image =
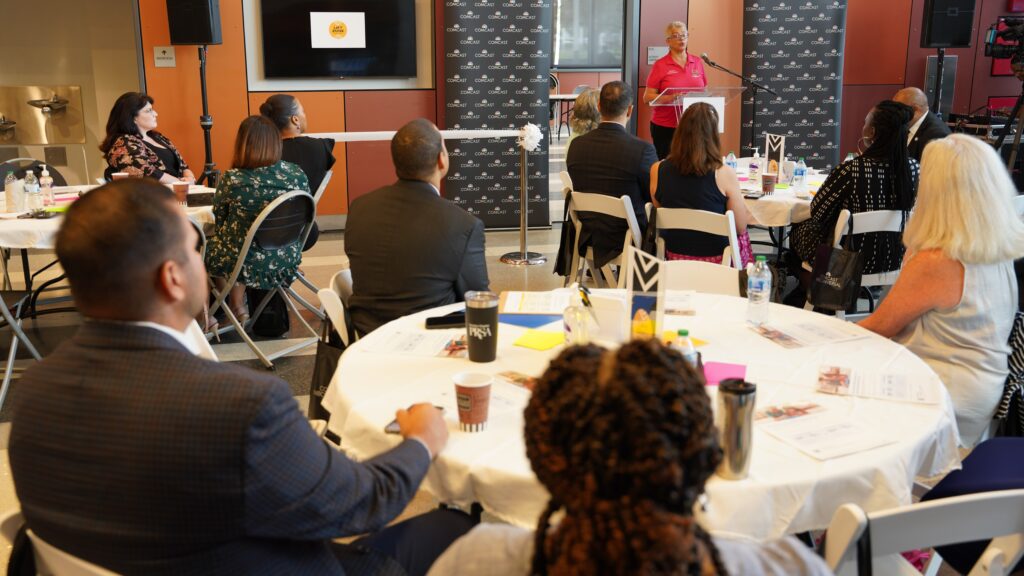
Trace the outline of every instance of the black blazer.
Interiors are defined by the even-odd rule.
[[[489,285],[484,249],[484,225],[480,220],[439,195],[431,185],[423,181],[398,180],[395,184],[381,188],[357,199],[351,204],[346,225],[344,245],[350,264],[353,281],[353,293],[349,300],[350,314],[355,328],[363,334],[404,315],[463,300],[466,290],[488,290]]]
[[[910,141],[908,145],[908,155],[919,162],[925,146],[933,140],[943,138],[951,134],[950,127],[932,112],[927,112],[923,121],[914,136]]]
[[[300,136],[282,140],[282,160],[297,164],[307,176],[309,180],[310,193],[315,194],[327,172],[335,163],[335,159],[332,153],[335,142],[331,139]]]
[[[319,439],[298,409],[287,383],[267,373],[197,358],[170,336],[150,327],[87,320],[77,334],[25,373],[14,408],[9,453],[17,495],[29,527],[51,544],[93,563],[124,574],[343,574],[329,547],[330,539],[379,529],[405,509],[430,465],[428,453],[417,441],[406,441],[387,453],[359,464]]]
[[[653,145],[627,133],[624,127],[616,123],[603,122],[595,129],[574,139],[567,153],[566,164],[575,191],[606,194],[615,197],[630,196],[641,232],[646,226],[645,204],[650,201],[650,167],[658,159]],[[627,227],[623,222],[596,215],[581,214],[583,228],[579,243],[582,254],[587,246],[593,246],[596,266],[601,266],[618,255],[621,251]]]

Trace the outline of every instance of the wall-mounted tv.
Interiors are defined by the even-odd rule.
[[[414,0],[261,0],[264,73],[267,78],[416,77],[416,28]]]

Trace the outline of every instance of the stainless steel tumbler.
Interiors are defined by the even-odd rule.
[[[724,453],[724,458],[717,471],[720,477],[730,480],[739,480],[747,477],[752,453],[753,418],[756,395],[756,385],[740,379],[727,379],[720,382],[718,387],[716,421],[720,436],[720,443]]]

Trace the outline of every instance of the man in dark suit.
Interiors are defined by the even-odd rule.
[[[46,542],[83,559],[123,574],[341,574],[392,566],[410,547],[390,536],[428,529],[427,536],[451,539],[469,526],[448,531],[466,518],[458,512],[440,511],[411,520],[417,524],[394,526],[363,542],[369,550],[332,544],[329,539],[378,530],[403,511],[447,438],[447,427],[435,408],[422,403],[396,413],[404,441],[386,453],[363,463],[353,462],[317,436],[299,410],[287,383],[270,374],[201,359],[184,333],[208,296],[206,269],[196,249],[197,236],[169,190],[152,180],[117,180],[88,194],[71,206],[57,238],[56,249],[84,323],[76,335],[24,374],[13,415],[9,452],[15,487],[27,525]],[[416,555],[439,554],[448,542],[417,541]],[[409,573],[425,572],[433,558],[408,564]]]
[[[935,114],[930,111],[926,95],[919,89],[915,87],[907,87],[897,92],[892,99],[896,101],[912,107],[915,112],[910,124],[908,139],[908,154],[920,162],[923,151],[926,145],[933,140],[943,138],[951,134],[950,128]]]
[[[633,91],[626,82],[614,81],[606,84],[601,89],[598,106],[602,121],[596,129],[575,139],[567,152],[566,165],[575,191],[606,194],[617,198],[625,194],[631,199],[641,234],[646,226],[645,204],[650,201],[650,167],[657,159],[654,145],[627,133],[625,127],[633,110]],[[600,215],[581,214],[582,230],[580,241],[581,254],[585,252],[587,246],[593,246],[596,266],[600,267],[621,253],[627,228],[625,222]]]
[[[489,283],[484,252],[484,227],[481,221],[439,195],[439,186],[450,165],[441,134],[432,123],[424,119],[417,119],[403,126],[391,141],[391,154],[399,181],[358,198],[351,204],[345,231],[345,251],[349,259],[353,281],[353,293],[349,299],[350,313],[354,326],[359,333],[365,334],[390,321],[408,314],[463,300],[466,290],[488,290]]]

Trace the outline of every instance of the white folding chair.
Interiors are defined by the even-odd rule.
[[[317,206],[328,184],[331,179],[333,172],[332,170],[327,170],[319,186],[313,195],[314,202]]]
[[[639,250],[642,238],[630,198],[624,195],[618,198],[598,193],[589,193],[573,191],[570,202],[569,213],[576,230],[576,241],[573,250],[573,265],[571,269],[574,273],[566,277],[566,285],[576,280],[585,264],[591,270],[599,285],[625,287],[625,274],[619,274],[617,278],[610,266],[616,265],[621,269],[630,245]],[[589,246],[583,259],[579,259],[579,245],[583,224],[579,218],[580,212],[599,214],[623,220],[628,224],[624,238],[622,251],[620,255],[599,269],[594,264],[593,248]]]
[[[199,350],[198,356],[210,360],[215,361],[219,360],[202,329],[194,319],[186,329],[185,334],[188,339],[195,343]]]
[[[560,179],[562,184],[562,188],[563,198],[567,195],[567,193],[573,190],[573,186],[571,178],[568,172],[563,170],[559,174]]]
[[[1006,574],[1024,555],[1024,489],[973,494],[930,501],[879,512],[866,513],[854,504],[843,505],[835,513],[828,528],[825,546],[825,561],[838,576],[875,573],[886,576],[896,574],[921,575],[912,565],[900,556],[900,552],[944,545],[993,539],[970,572],[970,576]],[[862,538],[866,539],[861,544],[859,554],[857,543]]]
[[[661,266],[664,274],[666,289],[677,290],[693,290],[698,292],[734,296],[741,296],[739,283],[740,271],[736,268],[700,261],[677,260],[663,262]]]
[[[342,269],[332,278],[331,287],[322,289],[318,293],[322,308],[340,336],[343,343],[347,348],[351,340],[359,338],[352,327],[347,314],[348,300],[352,293],[351,269]]]
[[[218,330],[218,334],[235,330],[267,368],[273,368],[273,360],[314,344],[319,340],[319,335],[300,314],[295,305],[296,300],[319,318],[324,319],[323,313],[301,297],[288,285],[275,286],[259,304],[251,318],[250,323],[258,318],[275,292],[282,297],[290,311],[312,336],[267,356],[248,335],[229,306],[225,305],[225,300],[238,279],[251,247],[255,244],[269,250],[279,249],[297,242],[300,248],[304,243],[312,227],[315,208],[312,197],[305,191],[297,190],[283,194],[267,205],[249,228],[235,265],[222,290],[218,290],[212,279],[210,283],[215,299],[208,313],[213,316],[222,306],[230,324]]]
[[[700,210],[673,208],[657,208],[656,213],[656,224],[659,235],[656,241],[657,255],[659,259],[665,259],[665,243],[660,234],[665,230],[686,230],[703,232],[728,238],[728,246],[724,249],[721,264],[727,266],[731,264],[737,269],[742,268],[734,214],[730,209],[723,214]]]
[[[37,574],[44,575],[73,576],[116,576],[116,573],[81,559],[50,544],[29,529],[26,532],[32,545],[35,564]],[[4,516],[0,523],[0,532],[7,541],[9,546],[13,544],[16,535],[24,524],[24,519],[20,511],[15,509]]]
[[[904,214],[898,210],[884,210],[856,213],[852,213],[844,209],[840,214],[833,236],[833,247],[840,247],[843,236],[849,232],[851,225],[854,233],[858,235],[867,233],[888,232],[901,233]],[[892,286],[896,281],[900,272],[900,268],[862,275],[861,286],[865,288],[880,286]],[[866,317],[868,313],[856,313],[842,316],[848,320],[853,321],[860,318]],[[870,313],[874,308],[874,303],[872,298]]]
[[[1013,200],[1015,208],[1017,212],[1018,216],[1024,217],[1024,194],[1020,194],[1015,196]]]
[[[25,291],[1,290],[0,295],[0,316],[11,330],[13,334],[4,371],[3,379],[0,385],[0,408],[4,403],[15,368],[15,362],[19,343],[24,345],[36,361],[41,360],[41,356],[35,347],[21,328],[23,310],[27,304],[33,292]]]

